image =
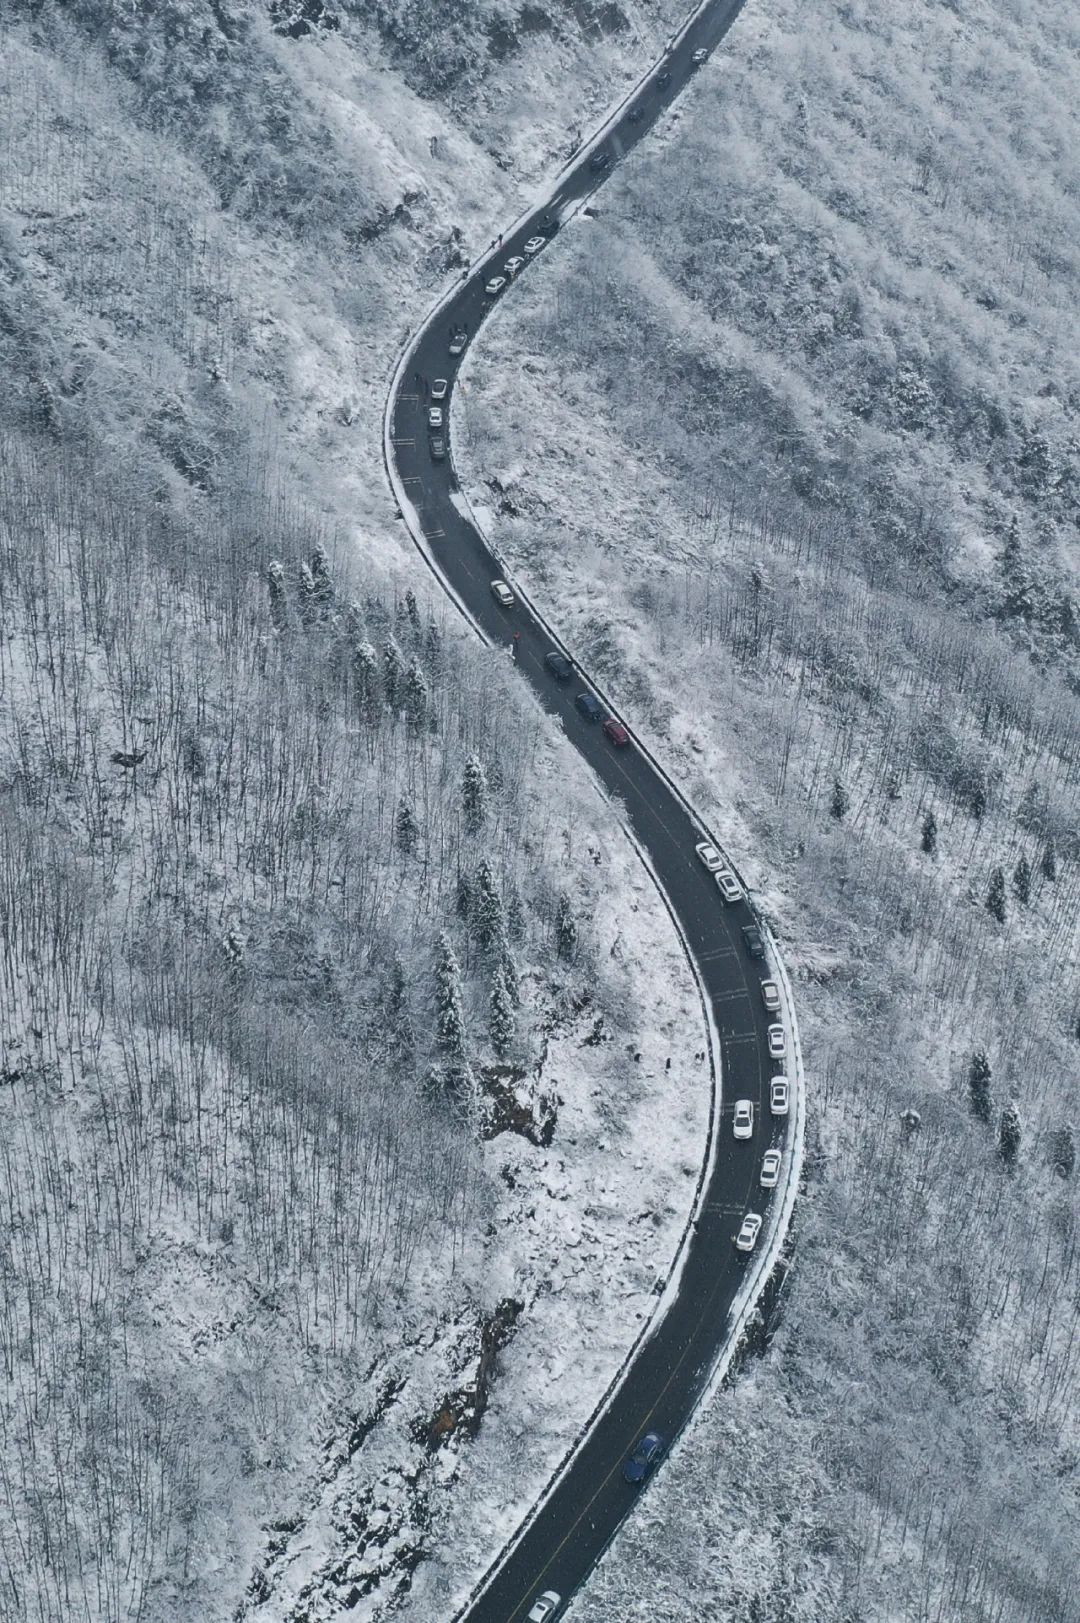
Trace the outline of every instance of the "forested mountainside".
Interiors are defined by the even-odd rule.
[[[664,1617],[823,1622],[898,1618],[1037,1623],[1072,1617],[1080,1570],[1077,1203],[1080,640],[1077,617],[1078,411],[1077,15],[1072,5],[996,0],[899,10],[883,0],[839,8],[770,1],[751,6],[651,147],[635,154],[489,328],[457,407],[471,496],[489,502],[492,535],[626,713],[647,730],[766,901],[796,975],[814,1138],[784,1307],[768,1356],[704,1414],[608,1557],[581,1608],[588,1619]]]
[[[418,577],[383,485],[380,414],[396,348],[445,275],[565,140],[565,106],[583,63],[597,83],[626,71],[614,33],[558,12],[551,27],[491,50],[487,17],[450,7],[455,58],[440,76],[423,67],[438,8],[414,37],[406,10],[46,3],[5,6],[0,64],[0,978],[0,1303],[0,1617],[98,1620],[324,1616],[363,1596],[377,1609],[422,1559],[451,1506],[460,1443],[484,1413],[492,1354],[516,1337],[529,1349],[549,1306],[553,1242],[591,1197],[591,1269],[564,1266],[563,1311],[581,1315],[594,1356],[581,1392],[548,1404],[514,1493],[525,1495],[622,1346],[626,1300],[647,1302],[691,1185],[682,1162],[702,1140],[693,1096],[670,1112],[671,1160],[657,1167],[654,1221],[625,1232],[637,1112],[655,1108],[663,1058],[691,1043],[695,1003],[667,921],[609,815],[496,658],[464,641]],[[512,102],[513,74],[531,73],[531,169],[476,143],[469,119]],[[609,1264],[622,1275],[612,1324],[601,1287]],[[468,80],[468,119],[438,98]],[[664,19],[638,5],[634,46]],[[618,1162],[598,1173],[597,1142]]]

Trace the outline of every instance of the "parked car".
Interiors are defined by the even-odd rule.
[[[789,1086],[788,1079],[783,1076],[774,1076],[770,1083],[770,1111],[772,1115],[777,1116],[787,1115],[789,1111]]]
[[[432,401],[440,401],[444,400],[447,394],[448,384],[447,380],[443,378],[437,378],[432,381],[431,388],[431,397]]]
[[[524,245],[524,253],[528,256],[532,256],[539,252],[545,245],[546,238],[541,235],[535,235],[528,239]]]
[[[604,170],[609,167],[611,161],[610,154],[605,151],[600,151],[593,154],[590,160],[590,169],[595,172],[599,172]]]
[[[643,114],[643,110],[639,104],[636,104],[630,108],[627,116],[630,123],[636,123],[641,121]]]
[[[440,430],[443,426],[443,408],[437,405],[429,408],[428,413],[428,427],[432,430]]]
[[[547,1623],[555,1614],[560,1604],[561,1598],[558,1593],[551,1591],[545,1591],[535,1601],[528,1614],[527,1623]]]
[[[765,1010],[770,1013],[780,1012],[781,1003],[778,983],[772,979],[766,979],[761,982],[761,992]]]
[[[520,256],[512,256],[505,264],[503,268],[506,275],[509,279],[513,279],[523,267],[525,263],[525,259]]]
[[[496,580],[491,582],[491,591],[498,603],[505,608],[513,607],[515,601],[514,595],[504,580]]]
[[[496,297],[506,285],[506,281],[505,277],[494,275],[485,283],[484,290],[485,294],[490,297]]]
[[[651,1432],[641,1438],[624,1464],[623,1475],[625,1481],[636,1484],[643,1482],[653,1471],[662,1456],[664,1448],[664,1439],[659,1433]]]
[[[656,76],[654,83],[657,90],[663,90],[671,83],[671,75],[669,71],[665,70]]]
[[[742,926],[742,934],[747,953],[751,959],[760,960],[766,958],[764,941],[759,929],[755,924]]]
[[[588,692],[581,692],[575,698],[576,709],[590,722],[598,722],[602,719],[603,709],[599,702],[593,694]]]
[[[731,904],[742,899],[742,889],[734,874],[728,868],[722,868],[715,873],[715,880],[719,891],[725,903]]]
[[[694,50],[691,57],[691,61],[694,66],[699,66],[705,63],[709,58],[709,51],[705,48],[699,48]]]
[[[752,1212],[745,1215],[735,1240],[736,1248],[743,1252],[751,1252],[755,1247],[762,1225],[762,1217],[758,1214]]]
[[[446,453],[446,446],[444,438],[440,435],[433,435],[430,440],[430,452],[431,456],[434,461],[441,461],[445,459]]]
[[[733,1125],[733,1137],[738,1140],[747,1140],[753,1137],[753,1104],[751,1100],[741,1099],[736,1101],[734,1108]]]
[[[615,718],[608,718],[603,725],[603,731],[613,745],[620,748],[628,745],[630,741],[630,736],[624,725]]]
[[[763,1157],[760,1178],[760,1187],[765,1188],[773,1188],[777,1185],[782,1158],[782,1152],[777,1149],[768,1149]]]
[[[696,844],[695,849],[699,858],[709,873],[714,874],[720,870],[724,865],[721,854],[714,845],[707,841],[703,841]]]
[[[573,674],[573,666],[569,659],[562,652],[551,650],[544,657],[544,664],[549,671],[559,682],[564,683],[569,681]]]
[[[783,1059],[786,1053],[786,1035],[783,1025],[778,1022],[770,1025],[767,1030],[767,1041],[769,1054],[772,1059]]]
[[[456,357],[462,354],[467,344],[467,332],[463,327],[451,334],[448,348],[450,355]]]
[[[559,229],[561,221],[557,215],[545,214],[539,222],[539,231],[543,233],[546,239],[555,235]]]

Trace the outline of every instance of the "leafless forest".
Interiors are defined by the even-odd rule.
[[[291,40],[252,8],[26,5],[5,16],[0,68],[0,838],[0,1110],[3,1174],[0,1238],[0,1617],[17,1620],[225,1617],[243,1594],[261,1524],[302,1481],[304,1451],[344,1393],[361,1389],[401,1303],[422,1323],[483,1296],[490,1196],[480,1145],[480,1068],[533,1056],[537,1005],[579,976],[601,1000],[605,983],[592,964],[587,899],[570,901],[584,862],[576,791],[563,784],[556,814],[529,790],[541,731],[498,658],[467,648],[430,600],[393,583],[387,534],[358,535],[355,514],[386,509],[377,452],[384,369],[398,336],[403,280],[422,304],[443,219],[401,213],[402,177],[381,169],[391,146],[345,140],[289,77]]]

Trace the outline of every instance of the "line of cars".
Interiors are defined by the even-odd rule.
[[[744,899],[744,890],[712,841],[703,840],[695,846],[696,856],[714,880],[725,905]],[[785,1074],[772,1075],[769,1086],[769,1111],[772,1118],[784,1118],[790,1110],[790,1082]],[[752,1139],[754,1127],[754,1105],[752,1099],[735,1100],[733,1115],[733,1137],[740,1142]],[[749,1252],[755,1248],[763,1221],[760,1214],[750,1211],[743,1219],[734,1242],[738,1251]],[[771,1061],[784,1062],[787,1052],[787,1037],[783,1022],[774,1019],[766,1029],[767,1050]],[[764,1154],[759,1179],[761,1189],[776,1188],[782,1163],[782,1150],[770,1147]],[[765,1012],[778,1016],[782,1007],[779,983],[770,976],[759,982]],[[752,924],[742,927],[743,938],[750,958],[761,961],[766,957],[764,941],[758,925]]]
[[[547,233],[539,232],[527,239],[520,254],[511,256],[503,265],[501,274],[496,272],[488,277],[484,283],[484,292],[487,297],[494,298],[498,296],[509,282],[513,281],[531,258],[541,251],[556,227],[556,223],[551,217],[545,216],[548,226]]]

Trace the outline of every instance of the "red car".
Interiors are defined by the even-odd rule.
[[[629,744],[630,740],[628,731],[616,718],[609,718],[603,722],[603,731],[612,743],[617,747],[623,747]]]

